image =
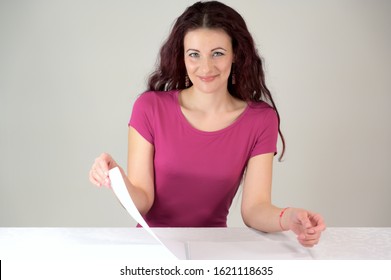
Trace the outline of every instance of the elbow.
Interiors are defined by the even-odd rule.
[[[251,228],[255,228],[253,215],[251,209],[242,207],[241,210],[241,215],[243,222],[247,227]]]
[[[141,201],[141,203],[138,203],[140,204],[136,206],[138,210],[142,216],[146,215],[150,210],[152,206],[153,202],[153,199],[148,199],[146,196],[145,200]]]
[[[258,205],[252,204],[254,205],[246,206],[242,206],[241,211],[242,220],[247,227],[258,230],[264,232],[268,232],[265,227],[265,221],[263,221],[263,220],[265,216],[265,210],[266,204],[256,204]]]

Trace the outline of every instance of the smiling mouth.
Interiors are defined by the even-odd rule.
[[[210,82],[214,80],[217,76],[218,75],[213,75],[215,76],[199,76],[199,79],[204,82]]]

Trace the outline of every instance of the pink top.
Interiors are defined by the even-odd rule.
[[[229,208],[236,193],[248,161],[251,157],[265,153],[276,153],[276,145],[278,134],[278,120],[275,112],[266,102],[250,103],[239,117],[229,126],[220,130],[211,132],[200,131],[192,126],[182,113],[178,98],[179,91],[167,92],[145,92],[135,101],[129,125],[136,129],[147,141],[154,145],[155,197],[154,204],[144,218],[150,227],[226,227]]]

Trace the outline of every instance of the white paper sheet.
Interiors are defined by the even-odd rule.
[[[148,225],[139,212],[128,192],[124,181],[123,180],[121,173],[118,167],[109,170],[109,177],[111,182],[111,186],[115,194],[123,206],[128,212],[134,220],[140,224],[145,230],[163,246],[171,253],[174,259],[178,259],[178,257],[167,247],[165,243],[174,243],[169,241],[163,242],[152,230]],[[179,244],[173,244],[173,246],[177,246]]]
[[[256,241],[239,241],[235,242],[213,241],[192,241],[188,243],[189,258],[195,260],[207,259],[212,260],[212,259],[223,260],[229,259],[230,260],[242,260],[279,259],[283,260],[290,259],[312,259],[307,249],[298,244],[294,245],[288,242],[280,242],[267,240],[263,241],[260,240]],[[204,252],[208,252],[207,257]]]

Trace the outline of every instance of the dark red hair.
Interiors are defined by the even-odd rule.
[[[235,61],[232,68],[236,75],[235,84],[232,84],[232,71],[229,78],[228,85],[228,90],[231,95],[245,101],[266,102],[272,106],[276,112],[279,124],[278,130],[283,144],[283,149],[279,159],[283,157],[285,150],[285,141],[280,129],[280,117],[271,94],[265,83],[265,78],[262,61],[255,46],[254,41],[250,33],[244,20],[240,14],[230,7],[217,1],[208,1],[206,2],[198,2],[187,8],[183,14],[177,19],[168,38],[161,48],[157,68],[150,76],[148,82],[148,90],[159,91],[166,91],[176,89],[186,89],[185,82],[186,69],[184,59],[184,38],[187,32],[200,28],[220,29],[225,31],[231,37]]]

